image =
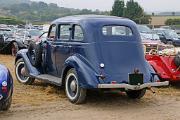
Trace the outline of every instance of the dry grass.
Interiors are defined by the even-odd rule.
[[[60,100],[60,98],[64,98],[65,96],[64,92],[63,90],[59,90],[59,88],[50,85],[36,80],[36,82],[32,85],[23,85],[19,83],[18,82],[16,79],[14,69],[14,57],[7,55],[0,55],[0,64],[2,64],[8,67],[8,68],[11,72],[12,75],[14,79],[14,87],[13,102],[13,106],[18,106],[23,105],[27,106],[25,105],[35,106],[39,105],[44,104],[47,102],[52,102]],[[62,94],[59,94],[60,93]]]
[[[51,102],[62,101],[62,99],[67,100],[63,89],[57,87],[37,80],[36,81],[33,85],[23,85],[17,82],[14,71],[14,57],[7,55],[0,55],[0,63],[5,65],[8,67],[12,74],[14,79],[14,88],[13,101],[13,105],[14,107],[23,106],[37,106]],[[180,86],[172,86],[174,87],[162,88],[156,88],[155,90],[158,96],[159,95],[166,96],[175,97],[177,101],[180,101]],[[153,98],[155,98],[154,97],[151,92],[147,92],[145,99],[146,100]]]

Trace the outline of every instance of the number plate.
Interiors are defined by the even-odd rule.
[[[144,83],[143,80],[143,74],[129,74],[129,83],[130,85],[134,85],[143,84]]]

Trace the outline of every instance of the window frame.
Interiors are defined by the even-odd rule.
[[[72,32],[71,41],[78,42],[83,42],[85,38],[85,34],[84,30],[81,25],[77,24],[73,24],[72,27]],[[75,35],[75,27],[78,26],[82,29],[81,30],[83,35],[83,39],[79,40],[78,39],[74,39]]]
[[[49,29],[47,37],[47,39],[51,41],[55,41],[56,39],[57,32],[56,34],[57,30],[57,25],[56,24],[52,24]],[[53,27],[55,27],[55,36],[56,37],[52,38],[49,37]]]

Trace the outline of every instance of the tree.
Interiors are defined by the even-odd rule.
[[[125,16],[129,18],[134,20],[143,16],[144,15],[144,11],[141,7],[137,2],[134,2],[134,0],[129,0],[131,1],[127,1],[126,6],[125,12]]]
[[[124,7],[125,5],[123,0],[115,0],[114,3],[114,4],[112,8],[111,15],[114,16],[123,17],[124,15]]]
[[[131,0],[127,1],[126,5],[125,12],[124,16],[134,21],[139,24],[148,24],[151,18],[150,16],[146,15],[143,9],[138,3],[139,2],[135,2],[134,0]]]

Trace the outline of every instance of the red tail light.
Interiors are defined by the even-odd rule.
[[[2,92],[7,93],[8,91],[8,90],[7,86],[2,86]]]

